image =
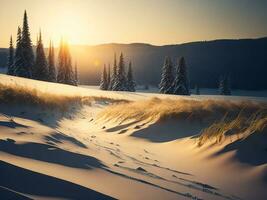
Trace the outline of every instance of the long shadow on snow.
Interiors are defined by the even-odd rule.
[[[0,161],[0,172],[1,176],[0,183],[0,199],[11,199],[8,197],[17,197],[12,199],[29,199],[24,197],[21,195],[15,193],[18,192],[31,195],[33,195],[48,197],[60,198],[69,199],[113,199],[110,197],[95,191],[79,185],[63,180],[43,174],[32,171],[15,166],[2,161]],[[9,191],[5,190],[2,194],[1,190],[1,186],[10,190],[15,191],[13,194]]]
[[[9,189],[2,186],[1,181],[0,182],[0,198],[1,198],[9,200],[31,200],[31,199],[23,195]],[[0,167],[1,169],[1,165],[0,163]],[[5,171],[4,169],[3,171]]]
[[[143,138],[149,140],[153,142],[166,142],[186,137],[197,135],[202,129],[204,125],[200,122],[193,122],[189,120],[179,120],[169,119],[171,120],[166,120],[158,122],[152,124],[148,127],[143,129],[141,129],[132,133],[130,136]]]
[[[72,119],[72,115],[73,116],[81,110],[82,106],[76,105],[71,105],[65,111],[58,109],[48,108],[40,106],[36,106],[22,105],[24,106],[18,105],[12,105],[0,104],[0,113],[2,113],[8,117],[8,116],[17,117],[23,118],[31,120],[36,121],[42,124],[50,127],[55,128],[59,125],[59,121],[60,121],[65,118],[70,119]],[[13,123],[11,128],[15,128]],[[8,124],[2,124],[6,126]]]
[[[0,121],[0,126],[2,126],[10,128],[15,128],[20,127],[27,128],[29,127],[15,122],[13,121]]]
[[[246,138],[244,139],[240,139],[234,142],[227,145],[221,150],[212,155],[211,157],[215,157],[221,154],[226,153],[230,151],[235,151],[235,154],[233,159],[237,159],[240,162],[248,164],[253,166],[257,166],[265,164],[267,164],[267,130],[264,132],[256,132],[250,135]]]
[[[24,157],[46,162],[58,164],[70,167],[86,169],[99,168],[105,167],[105,165],[103,164],[97,159],[93,157],[67,151],[50,145],[38,143],[33,143],[16,144],[14,140],[8,139],[6,140],[0,140],[0,151],[1,151],[18,156]]]
[[[64,133],[58,132],[54,132],[56,133],[52,133],[49,135],[44,136],[44,139],[49,143],[63,143],[61,142],[66,141],[70,142],[75,145],[79,147],[86,148],[87,148],[87,146],[81,142],[74,138],[66,135]]]

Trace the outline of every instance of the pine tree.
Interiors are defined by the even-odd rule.
[[[110,64],[108,65],[107,78],[107,82],[108,88],[107,88],[109,91],[110,81],[111,77],[110,70]]]
[[[112,74],[110,79],[109,90],[113,90],[113,87],[117,77],[117,57],[115,52],[114,57],[114,61]]]
[[[34,62],[34,56],[32,46],[32,41],[31,43],[29,28],[27,14],[25,10],[24,14],[23,27],[21,39],[21,46],[22,52],[21,50],[22,57],[21,64],[18,66],[16,66],[16,75],[23,77],[30,78],[32,77],[32,69]]]
[[[49,49],[48,60],[48,65],[49,77],[49,81],[52,82],[56,82],[56,73],[55,62],[54,47],[53,43],[50,41]]]
[[[166,57],[162,69],[161,81],[159,85],[159,89],[160,93],[169,94],[171,94],[172,93],[171,88],[174,79],[173,74],[173,66],[170,57]]]
[[[190,95],[189,84],[189,83],[187,75],[187,68],[186,66],[184,57],[181,57],[178,64],[177,69],[176,76],[172,86],[173,94],[180,95]]]
[[[36,57],[32,73],[32,78],[35,79],[39,80],[48,81],[49,79],[49,70],[46,58],[44,51],[42,40],[42,36],[40,31],[39,36],[37,43],[36,52]]]
[[[14,75],[14,50],[12,37],[11,35],[10,40],[9,53],[8,58],[7,67],[8,71],[7,69],[7,74],[12,75]]]
[[[195,93],[196,95],[200,95],[200,90],[197,84],[195,87]]]
[[[78,86],[78,75],[77,62],[75,62],[75,69],[74,73],[75,85]]]
[[[107,74],[106,69],[106,65],[104,65],[102,76],[101,75],[100,88],[102,90],[108,90]]]
[[[127,91],[127,81],[125,73],[125,66],[123,54],[121,53],[118,65],[117,74],[113,87],[113,90],[116,91]]]
[[[230,79],[229,76],[223,76],[220,78],[219,85],[219,89],[220,95],[231,95],[230,83]]]
[[[16,45],[15,56],[14,60],[13,73],[14,75],[19,76],[18,69],[20,70],[21,67],[23,62],[22,48],[21,43],[22,36],[21,29],[22,28],[18,27],[17,36]]]
[[[58,63],[58,69],[57,78],[57,82],[62,83],[66,82],[65,81],[65,75],[66,71],[65,69],[66,61],[64,48],[64,44],[62,39],[61,38],[60,46],[59,46]]]
[[[61,41],[59,50],[58,63],[58,67],[57,82],[71,85],[75,85],[74,74],[72,68],[71,60],[71,56],[69,50],[68,44],[62,40]]]
[[[132,65],[130,61],[127,75],[127,90],[131,92],[135,92],[135,87],[136,85],[133,79],[132,69]]]

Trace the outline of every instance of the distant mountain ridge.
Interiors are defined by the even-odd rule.
[[[126,59],[126,64],[131,60],[133,64],[133,70],[137,83],[142,84],[148,84],[157,85],[160,80],[161,69],[165,56],[171,56],[176,64],[176,58],[184,56],[188,65],[190,84],[192,88],[197,84],[200,87],[213,88],[217,88],[220,75],[229,74],[231,78],[232,87],[238,89],[267,89],[267,82],[266,78],[267,70],[267,37],[255,39],[243,39],[233,40],[229,39],[193,42],[181,44],[158,46],[143,43],[121,44],[112,43],[110,44],[103,44],[91,46],[83,45],[76,45],[72,46],[72,54],[73,60],[77,60],[79,72],[82,83],[98,85],[100,76],[104,63],[110,63],[112,68],[114,53],[118,55],[123,52]],[[7,54],[7,49],[0,49],[0,66],[5,66]]]

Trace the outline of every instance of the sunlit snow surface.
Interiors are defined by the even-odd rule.
[[[93,102],[90,106],[86,105],[64,113],[44,108],[34,108],[22,105],[12,105],[0,104],[0,196],[2,200],[8,197],[42,199],[103,199],[107,198],[128,199],[238,199],[267,199],[267,167],[266,152],[267,144],[266,132],[255,133],[248,137],[240,139],[241,135],[234,135],[221,144],[208,143],[202,147],[197,146],[197,135],[205,126],[205,119],[201,119],[201,122],[184,119],[168,119],[161,121],[151,118],[137,120],[120,118],[120,111],[112,119],[98,116],[113,103],[99,100]],[[55,94],[106,97],[113,99],[123,99],[131,101],[140,101],[149,100],[153,97],[161,98],[164,103],[166,98],[173,99],[195,99],[201,101],[205,99],[214,99],[240,101],[249,100],[255,102],[267,102],[265,93],[260,97],[250,97],[206,95],[184,97],[143,92],[140,89],[137,93],[102,91],[92,87],[88,88],[83,86],[77,87],[31,80],[15,77],[0,75],[0,83],[19,85]]]

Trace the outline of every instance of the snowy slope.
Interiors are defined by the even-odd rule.
[[[91,106],[85,105],[79,109],[72,112],[64,113],[54,110],[20,105],[13,106],[0,104],[0,197],[16,197],[38,199],[103,199],[107,198],[128,199],[246,199],[256,199],[263,200],[267,198],[267,164],[265,148],[267,147],[266,132],[262,132],[240,140],[235,135],[233,140],[228,139],[218,146],[211,143],[198,148],[195,136],[205,127],[205,123],[183,119],[169,119],[162,121],[148,117],[136,120],[120,118],[120,111],[110,119],[102,117],[103,113],[109,110],[110,103],[100,99],[93,102]],[[114,99],[123,99],[137,102],[156,97],[163,99],[196,99],[200,101],[207,99],[223,99],[237,101],[250,99],[245,97],[231,97],[203,96],[181,97],[167,95],[103,91],[31,80],[3,75],[0,75],[0,83],[21,85],[50,93],[69,95],[108,97]],[[254,103],[266,101],[264,98],[254,99]],[[138,117],[142,113],[136,113]]]

